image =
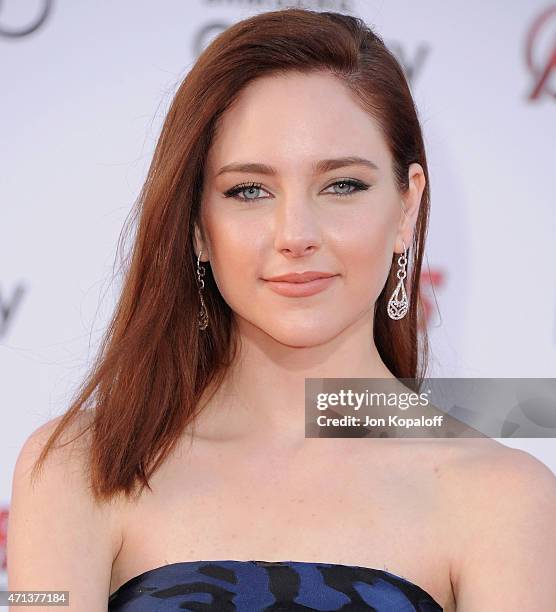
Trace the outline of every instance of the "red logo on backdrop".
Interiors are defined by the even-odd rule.
[[[420,280],[420,291],[421,301],[423,305],[425,323],[428,325],[431,321],[433,310],[433,305],[435,302],[433,291],[437,288],[443,287],[445,283],[445,273],[438,269],[429,270],[427,273],[421,273]]]
[[[552,6],[539,15],[530,28],[527,34],[525,52],[527,65],[534,79],[529,97],[530,100],[537,99],[544,93],[556,98],[556,87],[554,83],[554,75],[556,71],[556,37],[554,33],[556,29],[556,6]]]
[[[7,539],[8,517],[9,512],[7,507],[0,509],[0,571],[6,571],[7,567],[7,556],[6,552],[7,548]]]

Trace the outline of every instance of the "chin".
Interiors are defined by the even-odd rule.
[[[337,335],[337,331],[330,329],[330,326],[325,324],[316,326],[304,324],[296,325],[291,324],[286,328],[281,326],[269,328],[264,330],[278,342],[284,345],[294,348],[304,348],[316,346],[323,344],[329,341]]]

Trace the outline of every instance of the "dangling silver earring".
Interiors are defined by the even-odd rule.
[[[399,280],[396,287],[389,300],[387,310],[389,317],[395,320],[398,320],[404,317],[408,311],[408,300],[403,281],[406,276],[407,254],[407,249],[405,243],[402,241],[404,252],[398,259],[398,263],[401,267],[397,272],[397,276]]]
[[[203,297],[202,291],[204,287],[204,282],[203,278],[205,273],[205,268],[200,266],[200,258],[202,253],[202,249],[201,249],[198,256],[197,263],[197,276],[199,287],[199,294],[200,298],[201,306],[198,316],[198,326],[200,330],[205,330],[208,326],[208,314]]]

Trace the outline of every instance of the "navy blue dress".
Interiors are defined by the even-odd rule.
[[[290,561],[263,561],[214,560],[210,561],[189,561],[172,563],[149,570],[128,580],[109,597],[108,612],[168,612],[172,611],[219,612],[337,611],[414,612],[442,612],[443,608],[424,589],[401,577],[381,569],[327,563]]]

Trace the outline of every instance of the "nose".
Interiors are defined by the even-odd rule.
[[[283,200],[275,210],[275,238],[274,243],[276,250],[289,257],[300,257],[316,251],[320,248],[322,241],[321,228],[317,216],[317,212],[309,200],[301,198],[296,198],[295,202]]]

